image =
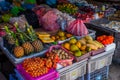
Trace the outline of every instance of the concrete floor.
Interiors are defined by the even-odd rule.
[[[109,79],[107,80],[120,80],[120,65],[116,65],[112,64],[110,67],[109,75]]]

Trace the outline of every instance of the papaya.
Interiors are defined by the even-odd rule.
[[[96,46],[98,48],[100,48],[100,45],[95,42],[94,40],[92,41],[93,40],[88,40],[87,42],[88,44],[92,44]]]
[[[87,44],[86,46],[91,48],[93,50],[97,50],[99,48],[93,44]]]
[[[86,40],[92,40],[94,39],[90,36],[88,35],[84,37]]]
[[[86,43],[86,40],[82,39],[79,39],[81,40],[77,40],[83,45],[87,44]]]

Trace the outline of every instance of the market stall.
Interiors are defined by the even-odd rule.
[[[116,37],[119,37],[119,28],[118,30],[119,23],[115,22],[111,25],[110,21],[102,17],[107,17],[112,15],[117,10],[113,8],[106,8],[99,6],[94,6],[94,4],[90,4],[86,1],[76,0],[46,0],[45,2],[39,1],[46,4],[35,5],[37,4],[35,0],[25,0],[24,2],[18,1],[14,1],[12,5],[8,2],[8,5],[2,5],[0,6],[2,10],[0,20],[0,49],[2,50],[3,54],[7,56],[7,57],[14,67],[13,71],[9,76],[9,80],[104,80],[108,79],[109,70],[109,66],[111,65],[113,56],[116,51],[118,47],[119,43]],[[6,3],[6,1],[0,1],[0,3]],[[6,10],[5,6],[10,6]]]

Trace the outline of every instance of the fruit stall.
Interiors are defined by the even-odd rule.
[[[6,67],[4,68],[3,64],[4,61],[1,57],[0,64],[0,72],[3,72],[6,76],[8,80],[107,80],[109,73],[109,66],[111,65],[112,61],[120,63],[119,59],[120,55],[118,53],[120,48],[119,43],[120,39],[119,38],[120,24],[119,20],[111,20],[111,17],[119,17],[119,5],[113,5],[111,8],[111,5],[104,3],[99,3],[101,2],[96,3],[91,0],[44,0],[46,1],[40,0],[26,0],[22,1],[20,0],[6,1],[2,0],[4,1],[0,1],[0,49],[3,55],[5,55],[10,64],[9,66],[13,67],[6,72]]]

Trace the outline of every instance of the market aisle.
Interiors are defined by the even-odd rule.
[[[112,64],[110,67],[109,78],[109,80],[120,80],[120,65],[116,65]]]

